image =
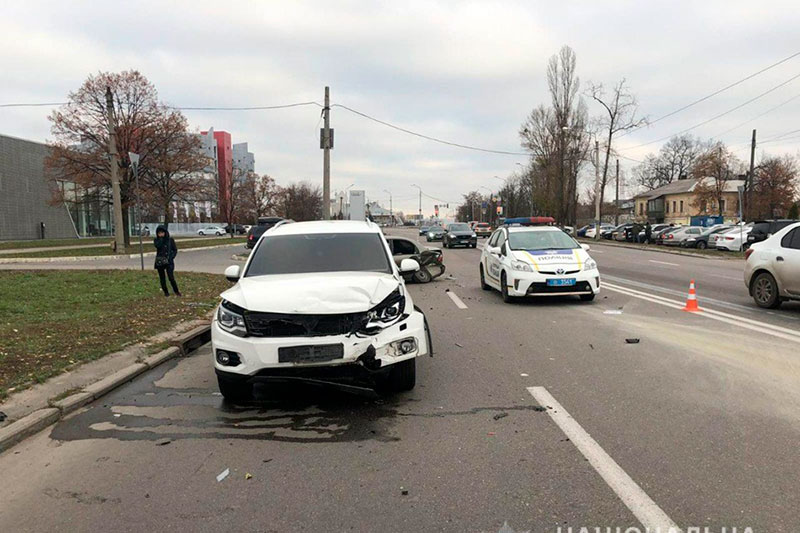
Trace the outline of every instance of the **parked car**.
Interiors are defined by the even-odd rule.
[[[421,226],[419,229],[419,235],[422,236],[423,236],[429,231],[430,227],[431,226]]]
[[[581,235],[581,230],[578,231],[578,236],[584,236],[585,238],[594,239],[596,236],[596,230],[595,223],[591,225],[586,227],[583,231],[583,235]],[[615,226],[608,224],[602,224],[601,222],[600,229],[602,238],[604,232],[609,231],[613,231],[615,228]]]
[[[452,248],[456,246],[462,246],[476,248],[477,244],[477,234],[465,223],[455,223],[447,225],[447,229],[442,239],[445,248]]]
[[[798,220],[783,219],[781,220],[756,221],[753,226],[752,230],[747,237],[746,248],[757,242],[760,242],[765,240],[783,228],[791,224],[798,222]]]
[[[151,235],[150,229],[146,226],[142,226],[141,229],[141,236],[146,237]],[[135,236],[139,236],[139,231],[136,227],[131,231],[131,235]]]
[[[243,267],[232,265],[225,270],[225,277],[236,284],[222,294],[211,325],[212,354],[220,392],[228,402],[248,402],[252,397],[254,384],[304,380],[348,389],[369,388],[390,392],[411,390],[415,387],[416,358],[431,354],[430,332],[423,312],[415,307],[402,275],[420,269],[416,260],[404,259],[399,269],[392,260],[388,244],[375,223],[355,221],[318,221],[279,225],[263,236]]]
[[[651,226],[651,234],[649,244],[655,243],[655,238],[658,233],[663,230],[670,227],[669,224],[656,224]],[[637,242],[645,243],[645,231],[643,228],[639,233],[639,241]]]
[[[445,229],[439,226],[430,226],[426,235],[426,242],[438,241],[442,241],[445,233]]]
[[[204,236],[207,235],[213,235],[220,236],[225,235],[226,231],[224,227],[218,226],[208,226],[199,230],[198,231],[198,235]]]
[[[666,228],[662,229],[654,238],[656,245],[663,245],[663,242],[667,235],[684,227],[680,225],[671,225]]]
[[[614,234],[619,231],[623,230],[627,224],[622,224],[604,229],[601,225],[601,238],[609,240],[614,240]],[[588,229],[587,232],[588,234]]]
[[[699,236],[702,232],[702,228],[698,226],[685,226],[669,233],[665,236],[663,244],[667,246],[677,246],[681,247],[685,246],[686,240],[690,238]]]
[[[492,229],[489,223],[481,222],[475,225],[473,229],[478,237],[488,238],[492,233]]]
[[[624,241],[628,240],[628,235],[630,231],[633,227],[633,223],[627,223],[619,226],[612,231],[611,235],[611,239],[617,241]]]
[[[715,245],[718,250],[727,251],[741,251],[743,248],[743,243],[746,244],[748,235],[752,230],[752,226],[746,226],[741,228],[736,227],[720,235],[716,240]]]
[[[441,249],[425,247],[414,241],[403,237],[387,236],[386,239],[390,247],[394,261],[399,267],[404,259],[415,259],[420,265],[420,269],[416,272],[404,274],[404,277],[407,281],[412,279],[421,283],[427,283],[440,276],[444,273],[446,269],[443,260],[443,254]]]
[[[691,236],[683,241],[682,241],[681,246],[689,248],[706,249],[708,246],[709,238],[713,235],[729,230],[731,226],[725,225],[716,225],[701,231],[700,235],[695,236]]]
[[[246,248],[251,249],[253,248],[261,236],[269,229],[281,222],[287,221],[285,218],[279,217],[260,217],[257,222],[257,225],[252,227],[247,233]]]
[[[784,301],[792,299],[800,299],[800,223],[793,223],[785,226],[763,241],[753,243],[745,254],[746,260],[744,272],[744,280],[747,287],[756,304],[763,308],[776,308]]]
[[[238,224],[234,224],[232,225],[226,225],[225,228],[226,233],[230,234],[232,233],[242,235],[248,232],[244,225]]]

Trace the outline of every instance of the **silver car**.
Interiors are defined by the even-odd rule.
[[[794,223],[782,229],[765,240],[751,245],[745,254],[746,260],[744,272],[744,281],[750,294],[757,305],[763,308],[777,308],[783,301],[792,300],[800,300],[800,223]]]

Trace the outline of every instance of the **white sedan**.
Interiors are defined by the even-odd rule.
[[[198,230],[198,235],[204,236],[207,235],[212,235],[221,236],[226,234],[225,229],[219,226],[209,226]]]
[[[511,302],[515,297],[534,296],[579,296],[582,301],[592,301],[600,288],[600,276],[596,262],[588,255],[589,245],[582,245],[555,226],[506,226],[496,230],[482,251],[479,268],[481,288],[485,290],[498,289],[501,293],[505,302]]]
[[[714,245],[718,250],[733,251],[741,251],[743,242],[746,243],[748,235],[752,229],[752,226],[746,226],[742,228],[738,226],[718,235]]]
[[[779,307],[782,301],[800,299],[800,223],[795,223],[782,229],[764,241],[752,244],[746,253],[746,260],[744,272],[744,282],[757,305],[764,308],[774,308]]]

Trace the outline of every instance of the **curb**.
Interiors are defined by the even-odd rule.
[[[98,399],[120,386],[130,381],[142,373],[178,356],[187,354],[210,340],[210,325],[200,326],[180,335],[171,341],[173,346],[126,367],[104,378],[65,398],[50,403],[50,407],[40,409],[0,429],[0,453],[38,432],[55,423],[69,414],[93,401]]]
[[[0,264],[29,263],[47,263],[64,261],[69,262],[105,260],[134,259],[140,257],[140,254],[123,254],[99,256],[76,256],[54,257],[38,257],[16,258],[4,258],[0,257]],[[184,249],[178,251],[185,253],[194,251],[198,251],[221,248],[240,246],[245,243],[237,243],[233,244],[228,244]],[[156,252],[146,252],[142,255],[146,257],[154,256]]]
[[[603,246],[616,247],[644,251],[699,258],[703,259],[720,260],[728,261],[733,260],[743,260],[743,258],[734,256],[727,257],[723,256],[714,256],[701,253],[684,252],[679,250],[673,250],[655,245],[647,245],[647,247],[626,244],[607,242],[605,238],[598,242],[593,239],[587,239],[579,238],[578,241],[590,245],[595,244],[599,246]]]

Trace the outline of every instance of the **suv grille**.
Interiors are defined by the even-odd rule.
[[[248,334],[257,337],[308,337],[341,335],[350,333],[359,329],[366,321],[366,313],[324,315],[278,314],[274,313],[246,312],[244,316]]]

